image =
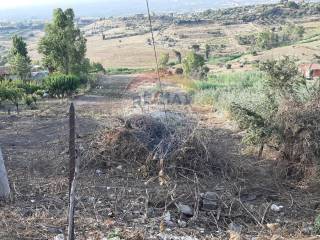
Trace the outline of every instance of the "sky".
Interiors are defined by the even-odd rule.
[[[146,9],[145,0],[0,0],[0,19],[22,20],[27,19],[47,19],[51,17],[53,9],[60,7],[63,8],[74,8],[76,16],[108,17],[109,16],[124,16],[137,13],[145,13]],[[280,0],[200,0],[149,0],[152,11],[159,12],[179,12],[203,10],[210,8],[224,8],[226,7],[260,3],[268,3]]]
[[[89,1],[87,0],[0,0],[0,9],[4,9],[2,10],[8,9],[12,9],[22,7],[27,7],[45,5],[55,5],[64,4],[67,2],[71,4],[73,4],[81,2],[90,2],[90,0]]]

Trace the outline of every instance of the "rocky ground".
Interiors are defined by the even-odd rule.
[[[320,207],[320,198],[317,186],[306,186],[285,181],[276,176],[273,168],[274,160],[270,158],[258,159],[254,156],[243,153],[241,145],[241,133],[229,122],[209,109],[175,102],[175,104],[159,104],[157,92],[159,92],[154,75],[106,76],[94,91],[72,99],[75,105],[77,116],[77,140],[78,154],[82,162],[77,193],[76,224],[76,239],[253,239],[319,239],[312,236],[312,223]],[[0,143],[3,150],[13,195],[11,201],[0,205],[0,239],[63,239],[67,224],[68,192],[68,108],[71,100],[45,100],[39,103],[38,110],[24,110],[18,115],[14,113],[10,116],[0,113]],[[105,144],[103,136],[121,129],[127,130],[131,133],[137,130],[135,125],[126,125],[131,116],[136,114],[162,120],[168,116],[179,116],[180,121],[191,130],[190,136],[199,136],[200,147],[207,155],[193,157],[206,160],[214,170],[202,170],[200,161],[190,169],[170,171],[168,165],[162,169],[161,164],[155,163],[153,172],[137,167],[136,162],[123,162],[124,158],[111,157],[100,149]],[[163,88],[173,94],[182,92],[177,86],[164,82]],[[134,155],[137,151],[132,142],[128,141],[128,146],[121,151]],[[192,150],[192,145],[186,145],[189,149],[183,149],[183,153],[199,153]],[[148,96],[149,101],[147,105],[144,96]],[[116,143],[124,143],[119,137]],[[188,154],[180,155],[187,159]],[[136,159],[141,162],[146,159]]]

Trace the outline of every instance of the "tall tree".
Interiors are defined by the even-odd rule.
[[[17,75],[20,79],[25,80],[30,76],[31,68],[31,61],[29,55],[28,57],[27,45],[23,39],[19,36],[15,35],[12,39],[12,46],[10,50],[9,56],[9,60],[12,74]]]
[[[73,9],[67,9],[64,11],[59,8],[54,10],[53,14],[53,18],[52,22],[47,25],[45,31],[45,36],[40,40],[39,47],[39,52],[43,55],[43,59],[44,63],[48,68],[50,72],[59,71],[66,74],[79,74],[88,70],[87,66],[85,66],[88,62],[85,57],[86,53],[86,40],[80,30],[75,26],[74,21],[74,13]]]
[[[18,55],[18,54],[26,58],[30,59],[28,56],[27,45],[21,36],[14,35],[12,38],[12,45],[13,45],[10,51],[10,54],[13,55]]]

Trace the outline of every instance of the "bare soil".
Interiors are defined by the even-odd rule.
[[[169,179],[167,184],[160,186],[158,179],[143,175],[130,164],[117,163],[117,159],[110,159],[115,165],[98,166],[89,164],[92,159],[89,149],[98,148],[97,137],[109,129],[123,127],[125,118],[132,114],[147,114],[158,111],[163,111],[163,106],[155,104],[141,108],[134,105],[132,98],[143,84],[152,85],[154,76],[137,76],[106,76],[96,89],[87,94],[68,100],[48,100],[40,102],[37,110],[25,110],[20,113],[9,116],[4,113],[0,113],[0,145],[3,150],[13,195],[11,201],[0,205],[0,239],[52,239],[66,230],[68,201],[68,108],[70,101],[74,102],[77,114],[77,148],[82,164],[78,188],[76,214],[76,231],[77,239],[101,239],[112,235],[121,239],[189,239],[229,239],[230,224],[233,223],[242,228],[241,235],[246,239],[270,239],[278,235],[280,239],[302,238],[311,234],[304,229],[309,226],[320,209],[320,196],[317,185],[310,187],[282,180],[274,175],[274,161],[267,156],[263,159],[258,159],[253,155],[243,153],[241,143],[241,134],[231,123],[207,108],[194,106],[176,105],[167,106],[167,111],[181,112],[197,120],[197,129],[202,131],[208,140],[207,144],[214,152],[214,157],[210,161],[232,163],[234,167],[228,164],[223,168],[206,175],[199,172],[180,174]],[[186,218],[178,212],[175,204],[180,203],[195,207],[200,193],[216,192],[220,200],[219,208],[212,211],[199,211],[196,217]],[[169,210],[173,226],[163,226],[163,216]],[[271,203],[284,206],[282,212],[275,212],[270,209]],[[272,231],[265,225],[269,223],[279,223],[279,227]],[[185,221],[187,226],[179,226],[178,220]],[[172,92],[175,88],[168,83],[167,86]]]

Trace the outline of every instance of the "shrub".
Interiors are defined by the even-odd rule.
[[[190,76],[190,75],[203,77],[204,73],[206,75],[207,71],[206,74],[203,70],[203,69],[205,62],[204,57],[194,52],[189,52],[186,57],[183,61],[183,70],[185,74]]]
[[[33,94],[42,89],[42,86],[39,84],[35,82],[29,82],[17,81],[12,82],[19,88],[23,89],[26,94]]]
[[[53,74],[45,79],[44,83],[46,88],[51,96],[55,96],[59,98],[63,97],[70,96],[75,92],[80,85],[80,80],[77,76],[73,75],[57,74]]]
[[[316,234],[320,234],[320,215],[315,219],[314,228],[314,233]]]
[[[169,53],[162,53],[160,57],[159,63],[162,68],[164,68],[168,65],[169,59]]]
[[[1,81],[0,84],[0,103],[5,102],[3,101],[8,101],[12,103],[16,106],[18,113],[19,109],[18,107],[19,105],[19,101],[23,98],[24,94],[23,89],[17,87],[13,82],[5,81]]]
[[[37,101],[37,98],[35,96],[31,95],[26,95],[24,98],[24,102],[27,106],[31,107],[33,104],[34,103],[38,102]]]
[[[94,63],[90,64],[90,68],[89,73],[101,73],[105,74],[106,72],[106,70],[101,63],[97,63],[93,62]]]

